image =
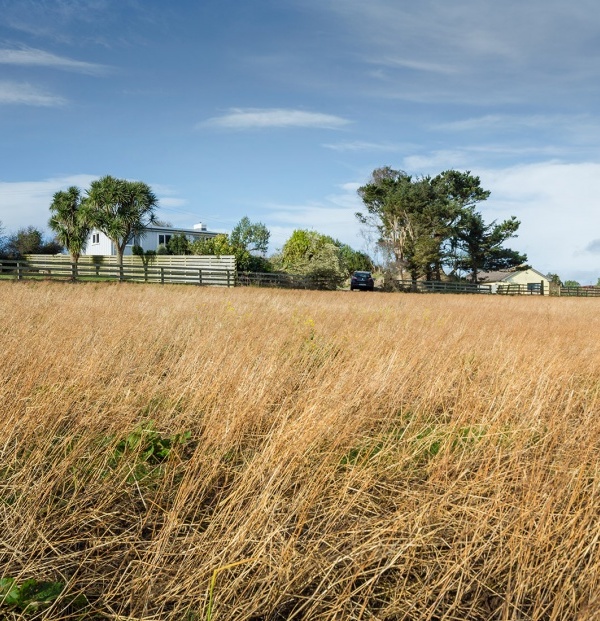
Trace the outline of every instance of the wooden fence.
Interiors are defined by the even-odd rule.
[[[544,295],[544,285],[542,281],[539,283],[517,284],[513,283],[500,283],[497,285],[496,292],[499,295]]]
[[[309,289],[332,290],[337,289],[339,283],[335,280],[282,273],[237,272],[237,285],[296,289]]]
[[[559,295],[562,296],[587,297],[600,297],[600,287],[565,287],[561,286]]]
[[[224,261],[218,262],[219,257],[209,257],[212,261],[202,262],[203,257],[192,257],[196,265],[181,266],[164,264],[144,264],[136,257],[137,261],[132,261],[131,257],[120,266],[110,257],[93,261],[88,257],[82,257],[77,264],[65,260],[64,256],[57,257],[50,255],[40,260],[0,260],[0,277],[22,280],[27,279],[48,279],[90,281],[121,281],[169,284],[186,284],[224,286],[253,286],[298,289],[312,289],[333,290],[337,288],[338,283],[327,279],[320,279],[297,275],[277,273],[235,272],[235,258],[221,257]]]
[[[235,257],[231,255],[157,255],[150,258],[144,258],[134,255],[127,255],[123,257],[123,266],[141,266],[146,265],[154,267],[189,268],[216,269],[228,269],[234,271],[236,267]],[[118,259],[113,255],[82,255],[78,261],[78,265],[100,265],[104,266],[117,265]],[[69,257],[63,254],[53,255],[28,254],[23,259],[52,267],[53,263],[62,263],[69,261]]]
[[[235,286],[235,270],[229,269],[225,266],[217,268],[189,267],[171,267],[162,265],[126,264],[120,265],[113,263],[95,262],[82,262],[78,264],[66,261],[1,260],[0,265],[0,277],[12,277],[18,280],[29,279],[50,279],[83,281],[90,280],[123,281],[168,284],[186,284],[224,286]]]
[[[492,294],[492,289],[491,285],[486,285],[462,282],[442,281],[423,281],[401,280],[395,280],[393,284],[401,291],[409,292],[432,293],[452,293],[485,294]]]
[[[0,278],[31,279],[88,280],[124,281],[169,284],[191,284],[207,286],[252,286],[303,289],[335,290],[339,283],[326,279],[321,279],[298,275],[279,273],[236,272],[234,256],[158,256],[151,262],[144,263],[138,256],[126,256],[121,267],[114,256],[82,256],[77,265],[66,259],[64,255],[29,255],[25,260],[0,260]],[[399,291],[429,293],[492,294],[492,285],[462,282],[395,280],[394,285]],[[545,293],[543,283],[523,284],[498,283],[496,293],[500,295],[541,295]],[[569,297],[600,297],[600,287],[557,287],[556,294]]]

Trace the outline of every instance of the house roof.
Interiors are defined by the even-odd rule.
[[[188,228],[168,227],[163,226],[149,225],[146,229],[146,231],[158,232],[162,233],[171,234],[200,235],[205,236],[215,236],[219,233],[209,231],[205,229],[192,229]]]
[[[507,280],[516,273],[520,271],[527,272],[531,272],[543,279],[548,281],[546,276],[533,268],[529,268],[525,270],[517,270],[517,269],[502,271],[480,272],[478,274],[478,281],[487,283],[500,282]]]
[[[478,281],[483,282],[500,282],[507,279],[515,273],[512,271],[493,271],[489,272],[478,272]]]

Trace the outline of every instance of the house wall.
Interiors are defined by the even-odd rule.
[[[156,251],[161,243],[165,243],[169,236],[184,233],[191,242],[198,239],[214,237],[216,233],[201,231],[191,231],[179,229],[167,228],[156,228],[152,227],[147,229],[144,235],[135,240],[142,248],[145,251]],[[103,233],[95,229],[89,235],[85,251],[84,250],[83,255],[116,255],[116,249],[110,239]],[[132,243],[125,246],[124,256],[129,256],[133,254],[132,249],[135,244]]]
[[[103,233],[95,229],[93,229],[88,237],[88,240],[83,255],[109,255],[114,254],[113,249],[113,245],[109,238]]]
[[[544,295],[549,295],[550,288],[550,284],[549,280],[534,270],[528,269],[529,270],[516,271],[503,281],[504,284],[508,283],[524,285],[531,283],[539,284],[540,282],[544,282]]]

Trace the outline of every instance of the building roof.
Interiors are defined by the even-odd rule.
[[[215,236],[219,233],[209,231],[205,228],[202,229],[198,228],[181,228],[177,227],[165,226],[150,225],[146,227],[146,231],[159,232],[169,234],[177,234],[211,236]]]
[[[494,271],[490,272],[478,272],[478,281],[487,283],[492,282],[499,282],[503,281],[507,279],[514,274],[514,271]]]
[[[478,281],[488,283],[501,282],[507,280],[516,273],[520,271],[527,272],[531,272],[547,281],[549,279],[543,274],[533,268],[528,268],[524,270],[512,269],[513,270],[483,272],[478,272]]]

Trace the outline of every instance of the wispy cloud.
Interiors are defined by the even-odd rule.
[[[491,130],[489,131],[526,128],[531,129],[552,129],[579,128],[583,127],[599,129],[600,125],[597,120],[589,115],[542,114],[522,115],[500,114],[491,114],[443,123],[435,125],[434,129],[449,131],[474,131]]]
[[[409,101],[431,103],[506,104],[561,103],[570,99],[576,91],[583,100],[597,101],[600,49],[596,44],[600,13],[592,11],[592,0],[581,0],[568,4],[561,0],[531,0],[526,3],[510,0],[501,3],[461,0],[449,2],[426,0],[408,6],[395,0],[343,0],[295,0],[300,5],[310,4],[314,10],[335,21],[336,25],[345,35],[344,43],[351,42],[354,56],[373,69],[370,73],[355,71],[355,82],[367,76],[372,83],[362,87],[363,92]]]
[[[57,107],[67,104],[66,100],[59,96],[50,94],[42,91],[36,87],[26,83],[18,83],[5,81],[0,83],[0,105],[4,104],[25,105],[47,107]]]
[[[231,129],[242,129],[290,128],[294,127],[330,129],[338,129],[349,124],[349,120],[333,115],[293,109],[268,108],[264,109],[256,108],[234,108],[224,115],[210,118],[201,123],[196,127],[213,127]]]
[[[339,152],[396,152],[401,151],[404,147],[401,145],[389,143],[380,143],[364,141],[347,141],[349,142],[329,143],[321,145],[325,148]]]
[[[47,67],[95,75],[104,74],[110,69],[103,65],[75,60],[69,58],[56,55],[42,50],[31,48],[27,48],[13,49],[5,48],[0,50],[0,64],[23,66],[38,66]]]
[[[173,197],[160,197],[159,200],[160,207],[165,208],[173,208],[182,207],[188,205],[188,201],[186,199]]]
[[[463,168],[470,159],[464,151],[456,149],[451,150],[442,150],[436,151],[426,154],[415,154],[403,158],[403,169],[419,174],[429,174],[450,168]]]
[[[416,71],[449,75],[456,74],[460,72],[459,68],[452,65],[434,62],[404,58],[388,57],[381,58],[378,58],[375,62],[379,65],[408,69]]]

